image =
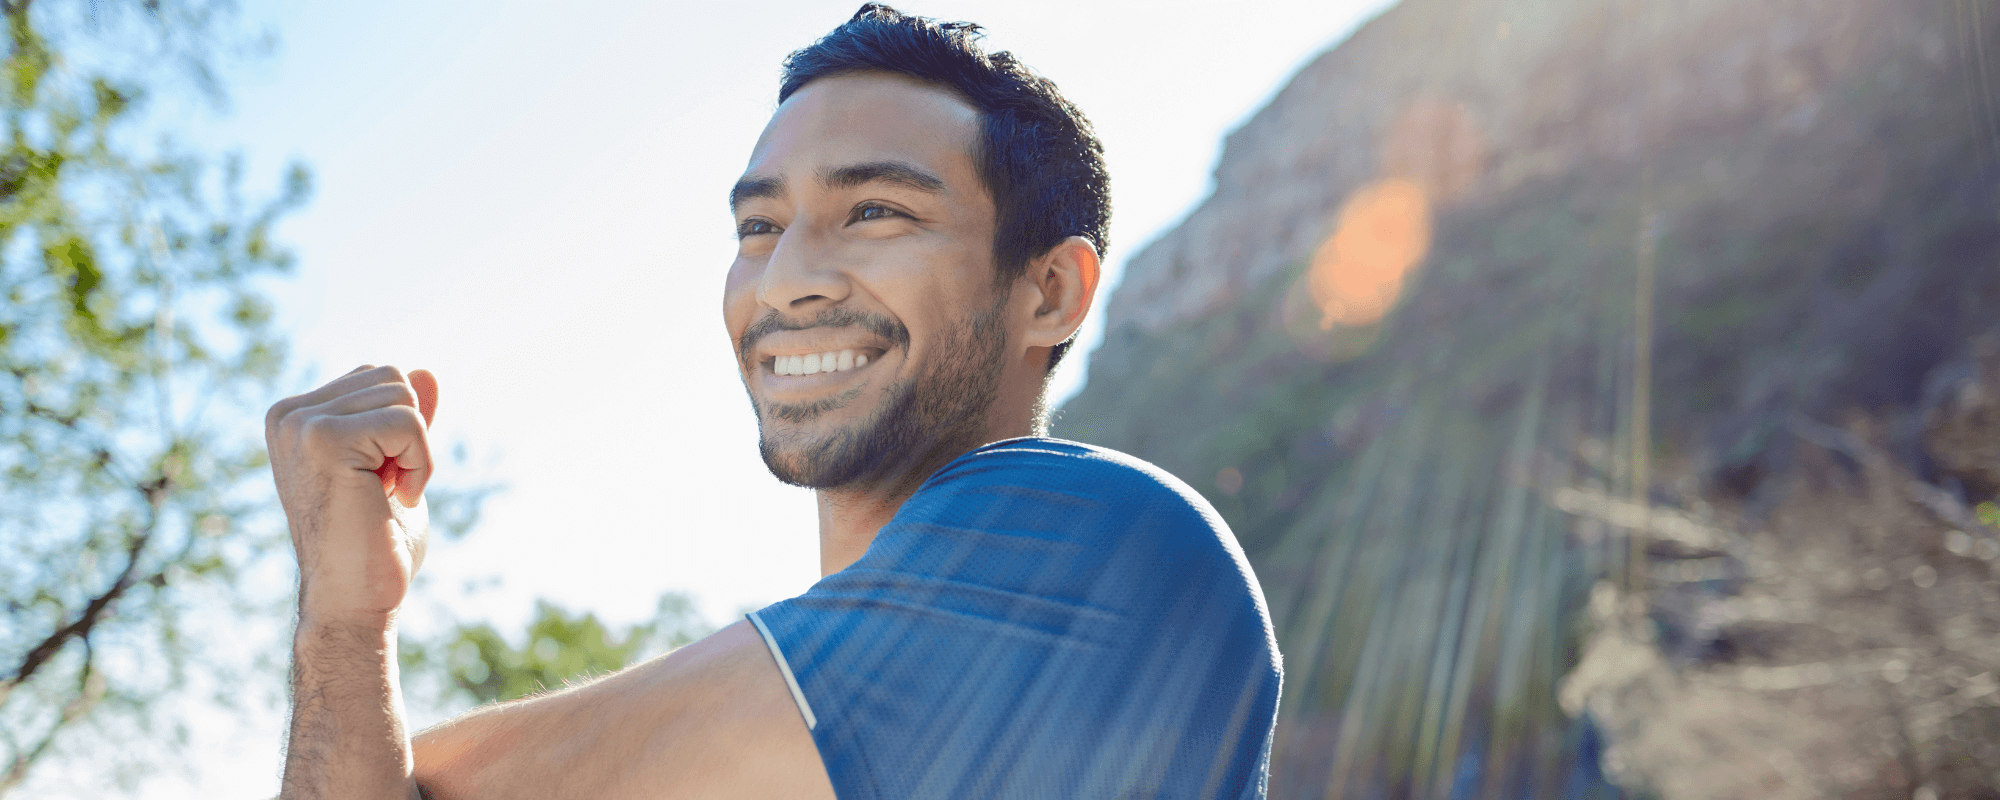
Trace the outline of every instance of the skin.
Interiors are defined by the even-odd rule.
[[[1097,253],[1087,240],[1073,236],[1032,261],[1020,279],[996,286],[992,253],[993,207],[969,156],[977,114],[946,90],[894,76],[864,73],[816,80],[782,104],[758,141],[744,176],[760,190],[733,203],[742,243],[725,285],[724,315],[774,472],[841,476],[817,489],[822,572],[828,575],[853,563],[923,478],[954,456],[986,442],[1034,434],[1049,350],[1078,329],[1098,283]],[[833,797],[816,749],[769,650],[745,621],[694,644],[580,687],[479,709],[411,738],[405,733],[396,666],[396,616],[423,556],[427,532],[422,493],[431,471],[427,430],[437,406],[438,383],[428,372],[364,366],[307,394],[278,402],[266,420],[273,470],[301,564],[300,615],[294,650],[294,711],[282,795],[291,798],[409,798],[422,789],[434,798]],[[897,421],[898,398],[914,398],[923,424],[884,468],[828,472],[829,443],[864,441]],[[868,367],[789,380],[769,371],[769,356],[871,347]],[[921,187],[876,170],[862,180],[831,184],[822,179],[855,165],[899,164],[937,180]],[[923,393],[970,381],[983,391],[948,391],[949,403]]]

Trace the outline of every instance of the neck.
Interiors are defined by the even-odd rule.
[[[821,489],[816,491],[820,546],[820,568],[823,577],[844,569],[859,559],[865,553],[882,526],[890,520],[914,491],[890,496],[864,491],[849,491],[837,489]]]
[[[857,487],[824,488],[815,490],[820,540],[820,567],[823,578],[851,565],[865,554],[879,531],[893,517],[929,476],[963,453],[992,442],[1039,434],[1034,425],[1024,422],[1019,425],[1001,426],[1005,429],[991,432],[978,442],[935,455],[920,466],[891,481]]]
[[[1002,392],[983,432],[956,446],[941,444],[927,454],[911,454],[915,467],[884,481],[816,490],[820,543],[820,564],[822,577],[838,572],[863,557],[882,526],[890,520],[930,475],[967,451],[992,442],[1032,435],[1046,435],[1037,410],[1047,381],[1047,348],[1029,348],[1024,357],[1009,366],[1010,373],[1002,379]]]

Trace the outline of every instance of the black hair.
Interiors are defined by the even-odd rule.
[[[1034,73],[1008,52],[986,53],[978,43],[980,27],[973,23],[937,21],[903,14],[886,5],[869,2],[848,21],[809,46],[791,53],[783,63],[779,103],[812,81],[846,73],[876,70],[898,73],[952,90],[979,113],[980,131],[971,156],[996,208],[994,252],[997,284],[1007,285],[1021,276],[1030,262],[1073,234],[1091,240],[1101,260],[1107,245],[1110,198],[1101,145],[1086,118],[1045,78]],[[1053,348],[1048,366],[1052,372],[1074,339]]]

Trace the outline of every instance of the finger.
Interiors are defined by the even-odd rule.
[[[279,400],[271,406],[266,415],[266,427],[267,441],[273,439],[285,419],[296,411],[317,405],[343,393],[339,388],[350,384],[342,384],[345,380],[365,371],[376,369],[373,365],[364,364],[343,375],[313,390]]]
[[[404,506],[413,508],[420,500],[431,473],[432,465],[427,435],[420,415],[412,405],[396,404],[347,415],[324,417],[314,422],[336,442],[340,442],[360,459],[360,467],[383,477],[385,491],[391,491]]]
[[[407,508],[416,508],[423,499],[423,494],[432,473],[432,464],[428,443],[428,436],[414,439],[410,447],[395,456],[396,463],[404,471],[397,476],[394,488],[396,498]]]
[[[400,382],[404,380],[401,372],[392,366],[379,367],[364,365],[311,391],[283,400],[273,410],[283,409],[288,411],[315,406],[363,387],[381,383]]]
[[[308,414],[316,416],[346,416],[398,405],[416,408],[418,397],[408,384],[398,382],[378,384],[361,388],[305,410]]]
[[[408,374],[408,381],[415,394],[417,405],[427,428],[432,424],[439,397],[438,383],[434,375],[427,370],[415,369]]]
[[[393,485],[387,488],[393,492],[396,499],[406,508],[415,508],[423,500],[423,493],[432,471],[432,463],[427,434],[424,428],[418,428],[414,436],[400,436],[378,440],[377,445],[386,457],[384,464],[394,463],[399,471],[395,473]],[[407,406],[396,406],[382,411],[403,414],[414,410]],[[419,415],[408,415],[406,425],[422,421]]]

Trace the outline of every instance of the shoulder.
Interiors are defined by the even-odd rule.
[[[1275,708],[1280,676],[1261,592],[1229,529],[1200,496],[1167,472],[1132,456],[1078,443],[1036,438],[1003,441],[972,450],[936,472],[879,532],[864,557],[801,595],[756,612],[753,618],[796,683],[801,716],[815,721],[812,733],[832,782],[841,797],[974,796],[1246,796],[1247,791],[1214,788],[1256,786]],[[1136,775],[1108,764],[1166,764],[1158,774]]]
[[[1017,520],[1093,526],[1108,533],[1141,524],[1208,536],[1227,532],[1227,526],[1207,501],[1187,484],[1154,464],[1124,453],[1087,444],[1043,437],[1026,437],[992,443],[967,452],[932,475],[907,503],[897,520],[919,520],[942,516],[990,515],[998,510]]]
[[[1263,634],[1270,627],[1260,585],[1236,538],[1214,508],[1187,484],[1146,460],[1105,448],[1049,438],[1019,438],[975,448],[936,472],[882,530],[860,566],[889,572],[948,567],[957,581],[1004,568],[1040,575],[1039,591],[1049,591],[1048,576],[1069,576],[1060,593],[1089,600],[1098,607],[1120,609],[1138,619],[1185,609],[1190,597],[1209,603],[1224,597],[1233,617],[1229,622]],[[1183,618],[1187,624],[1220,625],[1220,618]]]
[[[1023,437],[995,442],[972,449],[946,465],[926,481],[925,488],[952,482],[983,479],[1053,483],[1070,483],[1080,479],[1107,482],[1119,488],[1149,488],[1199,498],[1197,494],[1176,478],[1157,466],[1131,455],[1094,445],[1046,437]]]

